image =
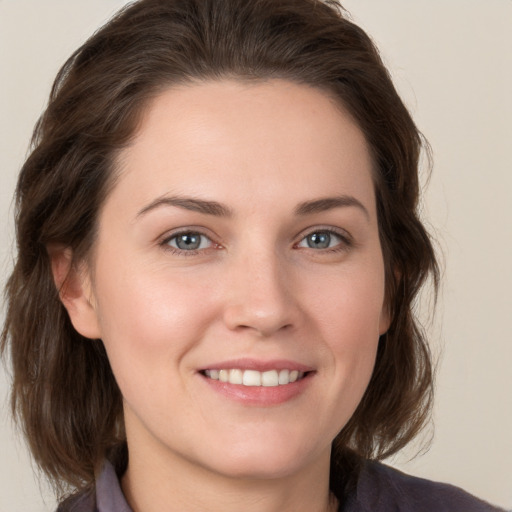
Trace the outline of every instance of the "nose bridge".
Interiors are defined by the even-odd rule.
[[[287,263],[272,246],[260,247],[241,251],[230,263],[230,278],[227,286],[229,290],[224,313],[226,323],[230,329],[248,329],[256,331],[261,335],[267,336],[286,327],[290,327],[295,321],[295,311],[296,307],[291,291],[290,271]]]

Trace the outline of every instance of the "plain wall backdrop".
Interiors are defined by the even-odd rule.
[[[434,149],[434,170],[424,198],[423,214],[439,241],[444,270],[444,281],[434,321],[428,324],[433,352],[440,355],[433,441],[429,452],[410,461],[417,446],[388,462],[419,476],[450,482],[503,507],[512,509],[512,162],[512,0],[344,0],[343,5],[376,42],[400,92],[417,123]],[[32,128],[44,106],[54,77],[66,58],[125,2],[121,0],[0,0],[0,282],[3,286],[11,267],[13,255],[12,199],[17,173],[26,155]],[[53,511],[56,503],[47,489],[36,480],[23,442],[12,428],[7,401],[8,376],[3,367],[0,371],[0,510],[14,512]]]

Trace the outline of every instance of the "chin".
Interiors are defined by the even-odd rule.
[[[232,445],[223,451],[222,457],[217,454],[213,455],[216,465],[215,471],[228,477],[240,479],[279,479],[288,477],[304,470],[309,466],[313,466],[324,460],[328,463],[330,455],[330,445],[322,450],[307,446],[305,442],[297,443],[291,443],[283,441],[262,440],[262,443],[255,443],[252,438],[250,442],[240,446]]]
[[[263,460],[248,460],[243,458],[224,462],[219,467],[213,468],[216,472],[226,477],[242,480],[274,480],[286,478],[299,472],[305,464],[301,464],[297,459],[291,460],[287,458],[279,459],[276,458]]]

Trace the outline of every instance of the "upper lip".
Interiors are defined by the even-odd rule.
[[[215,369],[217,370],[228,369],[253,370],[262,372],[272,370],[280,370],[285,369],[292,370],[296,370],[300,372],[309,372],[315,369],[312,367],[295,361],[282,359],[268,360],[260,360],[248,358],[238,358],[240,359],[235,359],[216,362],[200,368],[200,371]]]

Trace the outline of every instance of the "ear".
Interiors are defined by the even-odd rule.
[[[387,303],[385,303],[382,308],[380,317],[379,322],[379,335],[381,336],[387,332],[390,326],[391,322],[391,315]]]
[[[50,258],[54,281],[61,301],[68,313],[71,321],[76,331],[85,337],[92,339],[101,339],[101,332],[98,320],[97,309],[93,292],[89,269],[85,262],[77,264],[73,260],[73,253],[71,248],[55,244],[46,247]]]
[[[379,333],[381,336],[388,331],[392,321],[392,318],[390,302],[392,301],[391,295],[386,288],[385,295],[384,304],[383,304],[380,318],[379,323]],[[393,285],[396,289],[401,279],[401,272],[395,267],[392,272],[392,278],[394,281]]]

